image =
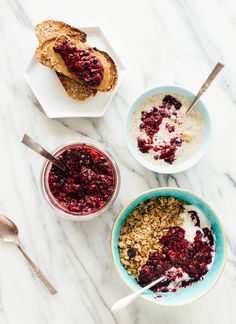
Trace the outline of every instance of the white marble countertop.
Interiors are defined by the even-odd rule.
[[[209,0],[203,1],[191,0],[153,0],[129,1],[93,0],[89,1],[75,0],[59,1],[1,0],[0,21],[1,42],[0,55],[1,68],[0,83],[1,94],[0,123],[0,211],[13,219],[19,225],[21,242],[35,261],[55,284],[60,293],[52,299],[41,286],[16,248],[11,245],[0,243],[0,324],[94,324],[111,324],[115,323],[136,324],[174,323],[179,324],[235,323],[236,319],[236,238],[235,234],[236,228],[236,153],[234,144],[236,119],[236,46],[236,4],[234,0]],[[143,191],[158,186],[176,186],[190,189],[207,199],[218,212],[227,232],[229,243],[227,265],[219,282],[209,294],[199,301],[187,306],[172,308],[157,306],[140,299],[131,306],[115,316],[109,310],[114,301],[130,292],[114,269],[109,249],[109,239],[112,223],[118,211],[128,199]],[[45,19],[57,19],[76,25],[101,25],[127,67],[126,77],[104,117],[99,119],[73,119],[51,120],[46,117],[24,80],[23,71],[32,54],[36,42],[33,30],[34,24]],[[183,86],[195,92],[217,61],[223,62],[226,66],[204,98],[213,120],[214,135],[207,155],[197,166],[186,172],[172,176],[155,174],[144,169],[132,158],[125,145],[123,131],[125,116],[129,105],[141,91],[156,85],[171,84]],[[50,149],[68,140],[90,137],[100,142],[113,152],[121,170],[122,185],[119,196],[109,215],[88,223],[76,223],[58,219],[46,206],[40,194],[39,177],[42,159],[19,143],[25,132]]]

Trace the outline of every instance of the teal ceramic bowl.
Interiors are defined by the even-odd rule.
[[[159,298],[154,297],[158,295],[150,290],[148,290],[141,296],[150,301],[160,305],[171,306],[177,306],[187,304],[196,300],[203,296],[212,288],[219,278],[223,270],[226,259],[226,237],[222,226],[218,217],[212,208],[201,198],[189,191],[176,188],[165,187],[163,188],[159,188],[148,191],[141,194],[130,202],[121,211],[114,223],[111,235],[111,252],[115,266],[121,277],[124,281],[133,291],[137,291],[140,287],[136,280],[132,276],[128,274],[126,270],[123,266],[120,261],[118,247],[118,242],[120,230],[124,223],[127,217],[138,204],[151,198],[162,196],[173,196],[197,207],[204,213],[211,225],[216,239],[216,253],[213,264],[203,280],[196,283],[186,288],[181,288],[176,291],[177,292],[157,293],[163,297]]]
[[[154,88],[147,91],[140,95],[129,108],[126,120],[125,131],[125,136],[127,145],[129,150],[135,159],[146,168],[152,171],[165,174],[171,174],[185,171],[200,161],[207,151],[210,142],[211,134],[212,130],[210,117],[205,105],[202,100],[199,100],[196,106],[202,113],[205,126],[205,134],[204,139],[200,147],[195,154],[192,155],[189,159],[185,161],[180,164],[174,165],[176,164],[171,165],[161,166],[157,164],[149,162],[137,149],[132,142],[132,138],[130,128],[133,114],[140,105],[141,103],[154,95],[161,93],[170,93],[174,94],[177,93],[182,95],[186,97],[192,101],[195,95],[189,91],[183,88],[175,86],[168,86],[163,86]]]

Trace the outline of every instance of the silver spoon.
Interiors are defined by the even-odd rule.
[[[163,276],[152,282],[146,286],[131,294],[119,300],[114,304],[113,305],[111,309],[114,313],[119,311],[126,307],[131,303],[140,295],[158,283],[164,280],[166,280],[166,276]]]
[[[210,74],[207,79],[202,86],[197,94],[189,107],[186,112],[186,115],[188,115],[193,109],[200,98],[203,94],[208,88],[212,82],[224,66],[222,63],[218,62]]]
[[[51,295],[53,295],[57,294],[57,291],[48,280],[38,267],[37,267],[26,253],[20,244],[18,238],[18,229],[14,222],[5,216],[1,214],[0,215],[0,239],[6,242],[14,243],[16,245],[30,265],[33,271],[36,275],[41,281],[48,290],[49,291]]]
[[[24,134],[24,136],[22,140],[22,143],[26,145],[26,146],[30,148],[37,153],[50,161],[54,164],[59,168],[64,171],[66,170],[66,166],[60,161],[58,160],[51,154],[39,144],[32,139],[31,137],[26,134]]]

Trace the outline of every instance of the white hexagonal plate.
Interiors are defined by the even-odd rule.
[[[79,28],[87,33],[88,43],[92,46],[105,51],[112,57],[116,64],[119,74],[116,88],[111,92],[101,93],[103,92],[98,92],[95,97],[91,97],[83,101],[77,101],[68,96],[57,76],[53,70],[40,64],[37,60],[33,54],[33,56],[25,69],[24,76],[26,80],[48,117],[51,118],[80,117],[99,117],[103,116],[118,88],[123,78],[125,72],[125,68],[121,61],[108,41],[100,27],[83,27],[85,28]]]

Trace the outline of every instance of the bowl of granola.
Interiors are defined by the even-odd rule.
[[[111,253],[116,268],[121,277],[130,288],[135,291],[164,275],[165,279],[143,294],[142,297],[157,304],[170,306],[187,304],[206,294],[218,280],[223,270],[226,258],[226,239],[223,228],[218,217],[215,212],[206,202],[191,191],[176,188],[164,187],[147,191],[141,194],[130,202],[121,210],[114,223],[111,235]]]

